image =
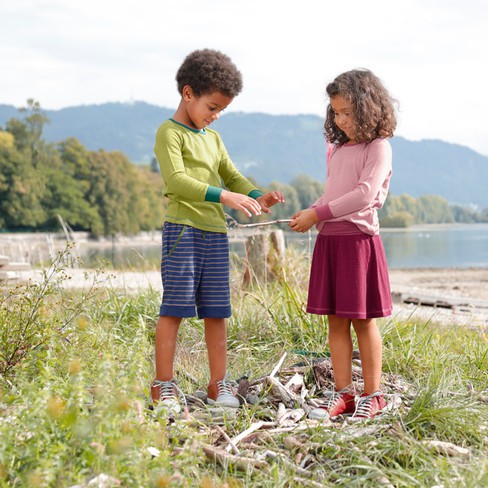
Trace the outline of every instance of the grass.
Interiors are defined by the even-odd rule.
[[[90,288],[77,292],[63,288],[65,260],[61,254],[39,284],[31,283],[3,289],[0,299],[0,487],[55,487],[86,486],[90,480],[102,474],[112,478],[105,486],[148,487],[266,487],[319,486],[477,487],[488,485],[488,346],[486,331],[416,321],[415,317],[400,321],[394,317],[380,321],[384,345],[384,382],[399,387],[403,403],[395,412],[362,426],[342,424],[324,427],[301,422],[303,430],[257,436],[245,453],[267,462],[266,468],[238,470],[234,462],[214,463],[203,454],[203,445],[225,445],[215,425],[232,437],[247,429],[253,422],[272,420],[276,415],[276,405],[264,399],[260,404],[244,406],[237,414],[217,420],[203,416],[169,422],[159,411],[148,409],[148,388],[153,376],[153,340],[160,293],[150,289],[131,294],[103,287],[103,270],[96,275]],[[278,280],[248,288],[242,286],[240,261],[235,260],[232,287],[234,316],[229,320],[229,376],[234,380],[246,375],[251,379],[269,375],[284,352],[288,352],[283,369],[312,356],[327,356],[327,331],[325,319],[305,313],[308,264],[302,256],[289,249],[283,274]],[[181,388],[188,393],[204,388],[209,378],[202,322],[192,319],[181,326],[177,357],[177,374]],[[444,441],[469,450],[467,455],[450,457],[433,449],[428,441]],[[300,466],[314,476],[306,478]],[[271,460],[270,453],[279,453]]]

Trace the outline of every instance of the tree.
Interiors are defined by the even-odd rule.
[[[293,178],[291,182],[291,186],[296,190],[298,198],[300,203],[300,207],[303,209],[307,208],[311,205],[322,195],[324,188],[323,184],[307,175],[302,174]]]
[[[448,204],[447,200],[442,197],[435,195],[423,195],[418,198],[418,209],[419,207],[418,223],[452,223],[454,220],[452,212]]]
[[[45,160],[47,150],[45,145],[41,144],[38,134],[32,134],[30,129],[36,125],[28,123],[12,119],[7,124],[7,135],[3,133],[0,151],[0,208],[2,216],[0,222],[3,227],[14,228],[36,227],[44,222],[46,215],[41,203],[45,187],[44,177],[37,163]],[[33,154],[34,149],[36,153],[35,158]],[[36,130],[40,129],[36,126]]]

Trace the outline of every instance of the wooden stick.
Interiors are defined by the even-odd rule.
[[[270,375],[271,378],[274,377],[281,367],[287,355],[287,352],[285,352],[273,370]]]
[[[210,445],[204,444],[202,448],[207,457],[211,459],[216,462],[219,462],[223,467],[228,463],[234,463],[237,469],[243,471],[247,471],[249,467],[260,469],[265,468],[269,466],[267,462],[263,461],[259,461],[253,458],[246,457],[242,457],[230,454],[223,450]]]
[[[278,219],[274,220],[255,223],[245,224],[241,224],[235,221],[235,225],[239,228],[248,228],[265,226],[284,223],[287,223],[291,222],[291,219]]]
[[[272,427],[276,426],[276,422],[268,422],[260,421],[253,424],[246,430],[242,432],[232,439],[232,441],[235,445],[243,439],[255,431],[260,429],[263,427]],[[231,447],[230,445],[226,447],[226,451],[230,451]]]
[[[236,454],[240,454],[240,451],[232,440],[227,434],[219,425],[215,425],[216,428],[219,432],[224,438],[228,443],[231,448],[233,449]]]

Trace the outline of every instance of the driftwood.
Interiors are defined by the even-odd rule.
[[[225,466],[228,464],[233,464],[238,470],[247,471],[250,467],[253,468],[262,469],[270,466],[267,462],[258,460],[254,458],[229,454],[228,452],[217,447],[205,444],[202,448],[206,456],[213,461]]]
[[[466,458],[464,457],[469,457],[470,453],[469,449],[461,447],[451,443],[433,440],[428,441],[423,442],[426,446],[426,447],[435,451],[440,454],[443,454],[452,457],[456,456]]]
[[[253,424],[247,429],[232,439],[229,439],[229,446],[225,450],[229,452],[233,444],[234,448],[240,441],[244,439],[257,430],[261,429],[261,428],[270,426],[274,426],[276,424],[273,422],[268,422],[260,421]]]
[[[287,353],[285,352],[280,359],[275,367],[270,374],[269,377],[274,377],[276,374],[280,369],[287,355]]]
[[[344,442],[360,437],[379,436],[395,428],[390,420],[398,408],[408,409],[402,400],[411,394],[410,386],[403,378],[390,374],[384,374],[384,385],[387,404],[386,422],[379,417],[377,422],[363,424],[351,421],[347,416],[341,419],[320,421],[308,419],[308,413],[314,404],[320,404],[331,388],[333,380],[330,358],[322,358],[299,367],[284,366],[288,355],[284,352],[267,376],[252,380],[244,375],[238,382],[241,402],[246,403],[250,397],[257,398],[262,407],[260,411],[261,419],[253,421],[240,432],[231,435],[226,427],[231,417],[240,413],[238,408],[226,413],[222,408],[221,417],[215,417],[212,408],[201,408],[201,402],[189,403],[190,417],[200,415],[197,425],[208,430],[208,441],[201,446],[208,459],[225,467],[231,465],[238,470],[256,469],[267,472],[276,462],[293,470],[294,474],[293,482],[300,486],[318,487],[326,484],[317,466],[335,468],[341,467],[341,460],[324,458],[322,443],[310,442],[310,429],[317,427],[331,429],[337,438]],[[451,446],[433,443],[425,445],[443,454],[463,456],[467,455]],[[378,485],[393,486],[386,478],[378,477]],[[357,386],[362,380],[356,373],[353,379]],[[310,391],[319,391],[317,399],[310,397]],[[207,423],[203,420],[206,412]]]

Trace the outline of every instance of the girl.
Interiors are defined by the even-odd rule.
[[[392,137],[396,126],[396,120],[393,100],[379,79],[369,70],[359,69],[342,73],[325,89],[330,99],[324,127],[326,139],[329,144],[326,181],[324,193],[312,206],[293,215],[290,226],[296,232],[306,232],[315,224],[319,232],[314,249],[308,295],[307,312],[328,316],[330,352],[334,374],[335,392],[324,406],[310,411],[309,418],[320,419],[350,413],[357,418],[369,418],[374,416],[386,405],[380,386],[382,367],[382,341],[375,318],[391,315],[392,305],[387,264],[379,229],[377,210],[382,207],[387,195],[392,169],[392,152],[388,138]],[[352,347],[351,322],[357,337],[363,371],[364,391],[357,401],[352,382]]]

